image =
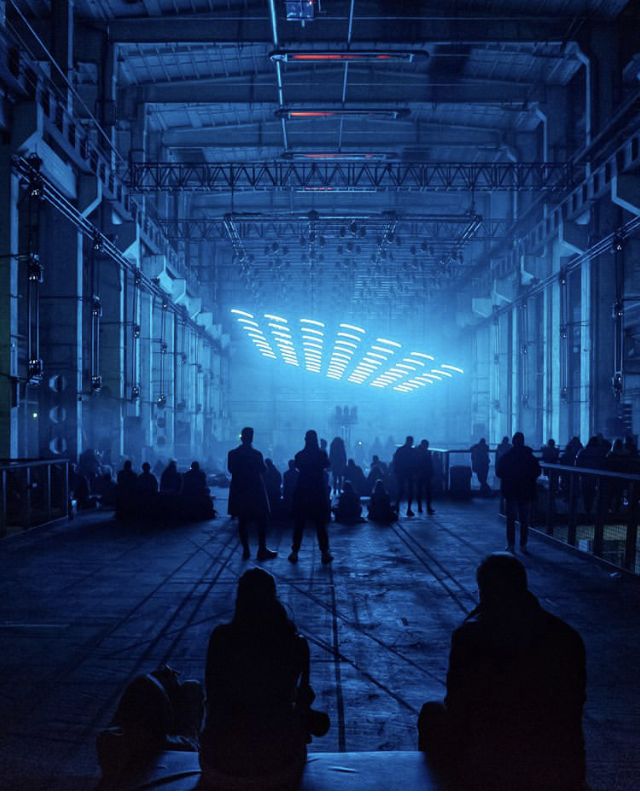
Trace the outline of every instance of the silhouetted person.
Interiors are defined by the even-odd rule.
[[[252,427],[244,427],[241,432],[241,445],[228,452],[227,468],[231,475],[231,482],[229,490],[228,513],[233,517],[238,517],[238,532],[243,551],[242,557],[245,561],[250,557],[249,536],[249,524],[256,523],[258,534],[258,560],[272,559],[278,554],[266,547],[266,533],[270,507],[264,481],[266,466],[261,452],[253,448],[252,444],[254,432]]]
[[[339,497],[338,502],[334,511],[336,522],[349,525],[359,523],[364,521],[362,514],[362,505],[359,497],[356,493],[350,481],[344,480],[343,491]]]
[[[347,458],[344,440],[340,437],[335,437],[332,441],[329,450],[329,458],[331,466],[332,480],[333,490],[338,494],[342,488],[347,462]]]
[[[291,458],[288,462],[288,468],[283,475],[283,507],[286,518],[291,518],[293,511],[293,498],[299,474],[295,466],[295,460]]]
[[[311,728],[309,707],[314,699],[309,673],[309,649],[306,641],[298,632],[278,598],[274,578],[262,569],[254,568],[244,573],[239,580],[234,616],[230,623],[218,626],[210,636],[205,669],[206,717],[201,739],[200,759],[202,770],[202,784],[205,788],[263,790],[295,789],[306,760],[306,743],[311,739],[308,733],[325,734],[329,725],[327,714],[315,714],[324,718],[321,727]]]
[[[171,460],[162,473],[160,480],[160,492],[171,493],[176,494],[180,492],[182,487],[182,477],[177,468],[177,464],[175,460]]]
[[[576,457],[575,466],[587,469],[606,469],[606,455],[602,443],[595,435],[590,438],[585,447],[581,449]],[[597,477],[593,476],[583,475],[580,478],[584,508],[587,513],[591,513],[597,488]]]
[[[118,472],[117,477],[117,487],[116,510],[118,516],[124,516],[130,513],[133,507],[137,484],[137,476],[133,469],[131,460],[126,460],[123,465],[123,469]]]
[[[99,498],[101,507],[115,507],[117,499],[117,488],[112,476],[112,468],[108,465],[102,465],[101,472],[95,479],[95,493]]]
[[[386,525],[390,525],[398,519],[398,515],[391,505],[391,499],[383,484],[382,480],[378,480],[375,485],[370,498],[368,510],[368,519],[377,524]]]
[[[432,493],[433,465],[432,454],[429,448],[429,441],[423,438],[415,450],[415,457],[416,467],[415,476],[418,512],[421,514],[423,510],[422,505],[423,497],[426,503],[427,512],[430,516],[435,513],[432,507]]]
[[[362,468],[354,461],[356,460],[349,458],[345,472],[345,479],[350,481],[355,493],[359,496],[367,493],[366,480]]]
[[[559,458],[559,464],[567,466],[574,466],[575,464],[577,455],[583,447],[578,437],[574,436],[569,441],[566,446],[564,451]]]
[[[490,465],[489,448],[484,437],[477,443],[471,447],[471,460],[472,470],[476,475],[480,484],[480,490],[483,495],[491,492],[490,488],[487,482],[489,469]]]
[[[511,449],[511,444],[509,440],[508,436],[504,436],[499,444],[496,448],[495,457],[495,468],[497,468],[498,463],[503,455],[509,450]]]
[[[536,482],[541,471],[540,466],[531,449],[524,444],[524,435],[520,432],[516,432],[512,439],[512,448],[501,458],[496,473],[497,477],[501,479],[501,492],[505,499],[507,546],[507,550],[513,552],[515,544],[515,523],[517,517],[520,527],[520,545],[522,552],[526,551],[528,539],[528,527],[531,505],[536,499]]]
[[[151,466],[148,462],[144,462],[142,466],[142,472],[138,475],[136,487],[137,496],[143,499],[155,494],[158,492],[158,483],[156,478],[151,471]]]
[[[384,479],[387,471],[386,465],[379,459],[378,455],[374,454],[372,460],[368,474],[366,478],[366,485],[367,491],[370,495],[373,490],[377,481]]]
[[[267,458],[265,461],[266,470],[264,476],[264,480],[270,507],[272,517],[280,516],[281,512],[281,493],[282,477],[280,472],[276,467],[271,459]]]
[[[157,459],[152,469],[152,473],[156,476],[156,478],[160,479],[163,472],[164,472],[165,468],[164,462],[160,459]]]
[[[544,463],[555,464],[559,462],[560,453],[559,449],[555,442],[552,438],[548,440],[547,444],[542,446],[541,453],[541,458]]]
[[[407,517],[413,517],[414,513],[411,508],[413,497],[414,478],[416,462],[412,436],[407,436],[405,443],[396,450],[393,456],[393,468],[397,482],[397,492],[396,511],[400,514],[400,504],[406,494],[407,497]]]
[[[87,478],[89,489],[90,491],[92,489],[94,480],[100,472],[101,462],[100,458],[93,448],[88,448],[79,455],[78,460],[78,471]]]
[[[306,522],[310,521],[315,524],[318,542],[322,555],[322,563],[330,563],[333,559],[329,549],[329,540],[327,530],[327,517],[330,511],[330,507],[326,484],[326,477],[330,464],[328,456],[318,445],[317,433],[312,429],[305,433],[305,447],[294,456],[295,464],[299,474],[295,490],[293,503],[294,523],[292,550],[288,558],[291,563],[297,562]]]
[[[76,502],[76,507],[80,510],[92,507],[90,496],[90,492],[88,479],[80,470],[78,465],[72,464],[71,467],[69,481],[69,488]]]
[[[631,462],[630,457],[625,449],[621,439],[616,439],[613,444],[605,459],[605,468],[616,473],[627,473],[631,472]],[[608,506],[617,512],[622,508],[623,502],[625,483],[622,479],[613,478],[604,480],[604,487],[608,493]]]
[[[418,722],[419,748],[426,752],[448,781],[448,787],[464,790],[563,790],[584,789],[585,767],[582,715],[586,688],[585,649],[580,635],[563,621],[544,610],[528,589],[526,572],[522,564],[509,553],[497,553],[486,557],[477,570],[480,604],[453,633],[447,678],[447,691],[444,703],[426,703],[422,708]]]
[[[208,493],[208,488],[206,484],[206,475],[200,468],[199,462],[193,461],[189,470],[184,473],[182,480],[182,491],[183,495],[194,496],[201,496]]]

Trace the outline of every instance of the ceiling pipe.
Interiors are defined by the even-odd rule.
[[[275,0],[268,0],[273,42],[275,48],[279,48],[279,43],[277,25],[277,19],[275,5]],[[275,61],[276,74],[278,97],[278,103],[280,108],[284,108],[284,93],[282,75],[281,61]],[[286,116],[281,116],[281,123],[284,147],[285,151],[289,150],[286,123]]]

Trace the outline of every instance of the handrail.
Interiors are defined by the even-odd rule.
[[[615,477],[633,481],[640,482],[640,474],[611,470],[604,470],[592,468],[582,467],[574,465],[560,465],[543,462],[539,462],[542,468],[555,470],[563,472],[574,472],[580,475],[586,475],[606,477]],[[640,459],[638,463],[640,464]]]

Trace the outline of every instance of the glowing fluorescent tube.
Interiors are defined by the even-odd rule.
[[[354,349],[358,348],[358,344],[354,343],[349,340],[341,340],[336,342],[336,346],[338,345],[351,347]],[[345,334],[347,333],[343,333],[341,334]],[[353,339],[357,339],[359,338],[355,338]]]
[[[322,337],[325,333],[323,331],[319,329],[315,329],[307,327],[301,327],[301,332],[305,333],[309,333],[314,335],[318,335]]]
[[[424,362],[419,361],[408,358],[406,358],[402,361],[404,362],[416,365],[422,367],[424,367]]]
[[[432,373],[438,374],[442,376],[445,376],[449,378],[453,378],[452,374],[445,371],[443,371],[436,369],[432,369]]]
[[[253,318],[254,316],[250,313],[237,309],[231,309],[230,311],[231,313],[249,318]]]
[[[397,353],[394,350],[383,347],[372,345],[371,348],[373,350],[378,351],[389,354],[393,354]]]
[[[265,314],[264,317],[269,319],[275,321],[283,323],[288,323],[287,319],[281,317],[276,315],[269,314]]]
[[[304,323],[313,325],[324,328],[325,324],[321,322],[314,320],[303,318],[299,318],[300,323]]]
[[[259,324],[257,322],[243,318],[237,318],[238,322],[242,324],[244,329],[245,328],[253,328],[251,327],[259,328]]]
[[[453,371],[462,374],[464,373],[464,370],[460,368],[453,366],[445,364],[442,364],[440,367],[444,369]]]
[[[383,338],[377,338],[376,342],[378,342],[393,346],[399,348],[401,347],[401,344],[394,341]]]
[[[338,332],[336,337],[347,338],[360,342],[361,338],[357,336],[350,333],[344,332]]]
[[[434,357],[430,355],[425,354],[418,352],[411,352],[411,356],[419,357],[425,359],[430,360],[434,360]]]
[[[347,329],[348,329],[365,334],[365,329],[362,328],[354,325],[343,323],[339,324],[340,328]]]
[[[272,322],[271,322],[267,325],[273,329],[275,329],[286,332],[290,332],[291,331],[288,326],[283,325]]]

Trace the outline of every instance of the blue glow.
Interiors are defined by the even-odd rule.
[[[352,384],[372,386],[381,389],[391,388],[398,393],[407,393],[465,374],[461,367],[444,363],[437,368],[428,369],[436,358],[430,354],[414,350],[404,358],[399,350],[403,348],[403,343],[387,338],[370,336],[363,327],[350,323],[339,323],[331,330],[335,336],[332,343],[327,342],[325,354],[324,322],[308,318],[299,318],[299,324],[288,325],[286,317],[267,313],[256,317],[268,319],[263,332],[252,314],[235,308],[232,313],[237,316],[240,326],[254,344],[258,353],[266,358],[297,367],[303,367],[309,372],[323,375],[335,381],[343,380]]]

